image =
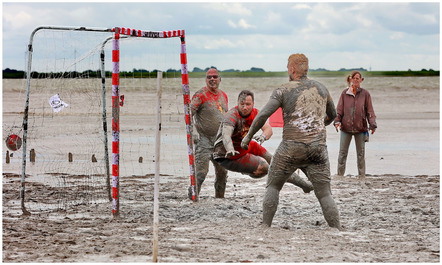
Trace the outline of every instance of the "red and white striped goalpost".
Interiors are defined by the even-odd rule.
[[[187,135],[187,139],[190,173],[190,177],[192,189],[192,201],[198,201],[197,183],[195,177],[194,152],[192,134],[193,126],[190,111],[190,94],[185,41],[185,34],[184,30],[170,31],[145,31],[126,28],[97,28],[73,27],[43,26],[35,29],[31,34],[28,47],[29,53],[27,67],[26,90],[26,98],[23,122],[23,148],[21,186],[20,195],[23,214],[30,214],[26,209],[24,204],[26,165],[26,153],[29,101],[33,44],[34,35],[41,30],[58,30],[62,31],[69,30],[76,31],[107,32],[114,33],[112,56],[112,133],[113,137],[112,150],[112,210],[114,218],[119,216],[119,110],[120,105],[119,84],[119,44],[120,34],[131,37],[152,38],[166,38],[179,37],[181,41],[181,51],[180,56],[185,118]],[[159,164],[156,166],[155,179],[154,212],[154,241],[153,262],[157,261],[158,221],[158,200]],[[158,112],[157,119],[157,139],[159,139],[161,129],[160,122],[161,116]],[[156,157],[156,163],[159,163],[159,148]],[[159,93],[158,104],[160,104],[161,88],[159,87]]]
[[[115,36],[113,41],[112,58],[112,210],[114,217],[119,217],[119,103],[119,40],[120,36],[118,28],[115,28]]]
[[[132,37],[157,38],[163,38],[180,37],[181,41],[181,51],[180,55],[184,105],[187,139],[191,183],[192,191],[192,201],[198,201],[197,184],[195,177],[194,152],[192,134],[193,126],[190,111],[190,93],[188,72],[187,65],[187,58],[185,42],[185,34],[184,30],[170,31],[145,31],[126,28],[114,28],[115,37],[113,41],[112,63],[113,61],[112,86],[112,132],[113,136],[112,153],[112,195],[113,213],[114,217],[119,216],[119,106],[120,108],[119,97],[119,42],[120,34],[127,35]]]
[[[190,93],[188,72],[187,65],[187,58],[185,42],[185,34],[184,30],[172,31],[165,31],[159,32],[138,30],[127,28],[119,28],[117,27],[113,29],[115,36],[113,41],[112,62],[113,66],[112,79],[112,133],[113,137],[112,152],[112,201],[114,218],[119,216],[119,109],[120,105],[119,84],[119,44],[120,34],[133,37],[156,38],[163,38],[180,37],[181,41],[181,50],[180,54],[181,64],[181,71],[183,91],[184,107],[187,137],[188,153],[189,158],[190,174],[193,201],[198,201],[197,184],[195,177],[194,152],[192,134],[193,129],[190,108]],[[158,188],[159,178],[159,142],[161,127],[161,114],[157,112],[156,137],[156,154],[154,202],[153,253],[153,262],[157,262],[158,250],[158,212],[159,208],[158,203],[159,192]],[[160,104],[161,92],[160,82],[158,82],[158,97],[157,102],[158,106],[157,111],[161,110]]]

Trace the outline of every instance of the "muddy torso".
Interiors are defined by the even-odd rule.
[[[313,80],[303,79],[305,80],[291,81],[281,86],[273,91],[271,98],[278,100],[281,104],[283,111],[283,118],[284,122],[283,133],[283,140],[291,140],[308,144],[314,142],[325,143],[326,139],[326,130],[324,120],[326,115],[327,101],[329,97],[329,91],[320,83]]]
[[[215,152],[214,157],[222,157],[226,154],[226,150],[223,144],[222,135],[222,126],[226,126],[225,125],[234,127],[233,133],[231,137],[234,149],[242,154],[247,153],[247,150],[242,149],[241,146],[242,139],[246,136],[249,131],[251,125],[258,112],[258,110],[254,107],[251,113],[248,117],[242,117],[239,113],[237,107],[236,107],[229,110],[224,116],[223,122],[218,131],[215,144]]]
[[[220,124],[223,118],[223,114],[227,112],[228,108],[228,99],[226,93],[220,90],[219,89],[218,94],[214,94],[205,87],[195,93],[192,99],[191,104],[191,108],[195,123],[195,126],[199,134],[210,138],[215,137],[218,130]]]

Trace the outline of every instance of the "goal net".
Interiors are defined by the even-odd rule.
[[[149,213],[153,206],[145,201],[153,201],[153,187],[155,171],[155,144],[158,86],[162,88],[161,113],[161,170],[162,182],[173,181],[182,181],[182,196],[186,196],[192,169],[187,133],[189,129],[183,104],[183,80],[180,59],[182,52],[177,38],[162,38],[140,37],[134,34],[121,34],[119,41],[119,51],[115,52],[115,29],[59,29],[44,28],[35,31],[31,38],[28,55],[27,89],[23,89],[23,80],[11,80],[3,87],[3,139],[12,134],[16,134],[23,138],[23,147],[16,151],[9,150],[4,153],[3,172],[5,176],[4,186],[21,190],[27,210],[32,213],[73,212],[76,207],[106,204],[110,214],[110,201],[118,188],[122,215]],[[119,53],[118,72],[118,109],[113,102],[112,97],[115,91],[115,64],[112,59]],[[145,209],[134,211],[131,207],[137,204],[145,204]],[[164,72],[160,84],[157,75],[159,71]],[[118,165],[114,164],[115,152],[118,152]],[[119,112],[116,132],[115,112]],[[118,138],[117,148],[115,141],[116,134]],[[16,209],[9,210],[18,211],[19,201]]]

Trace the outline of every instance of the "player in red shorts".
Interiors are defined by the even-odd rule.
[[[255,141],[250,142],[248,150],[241,148],[241,143],[243,138],[247,134],[252,123],[258,112],[254,105],[254,95],[251,91],[243,90],[238,97],[238,105],[227,112],[218,130],[213,157],[219,164],[228,170],[248,175],[254,178],[259,178],[263,177],[267,174],[272,156],[261,144],[272,136],[273,132],[269,123],[267,122],[261,127],[262,134],[254,137]],[[312,184],[298,176],[295,172],[287,181],[302,188],[307,193],[314,189]]]

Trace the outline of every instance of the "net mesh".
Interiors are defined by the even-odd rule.
[[[35,35],[33,42],[32,63],[32,76],[30,84],[26,164],[26,207],[31,212],[56,211],[68,211],[77,205],[104,203],[109,203],[110,195],[107,167],[111,164],[112,142],[112,82],[111,78],[112,54],[112,33],[43,30]],[[167,39],[131,38],[120,38],[120,95],[124,96],[120,110],[120,196],[135,203],[149,201],[153,195],[151,191],[127,189],[125,180],[133,184],[134,180],[145,183],[152,182],[155,165],[155,118],[157,111],[157,84],[156,71],[164,71],[164,77],[161,82],[162,90],[162,120],[160,174],[166,178],[182,178],[184,191],[188,182],[189,168],[187,158],[187,145],[181,82],[179,41],[175,38]],[[25,86],[23,80],[8,80],[4,85],[3,139],[13,133],[23,136],[22,126],[25,97]],[[22,171],[22,149],[2,154],[9,157],[7,164],[3,159],[3,173],[10,176],[6,184],[16,185],[19,192],[19,177]],[[105,53],[104,65],[107,74],[104,99],[101,75],[101,53]],[[57,113],[50,104],[50,99],[56,95],[66,105]],[[107,118],[103,119],[103,105],[106,111]],[[124,200],[119,204],[124,209]]]

